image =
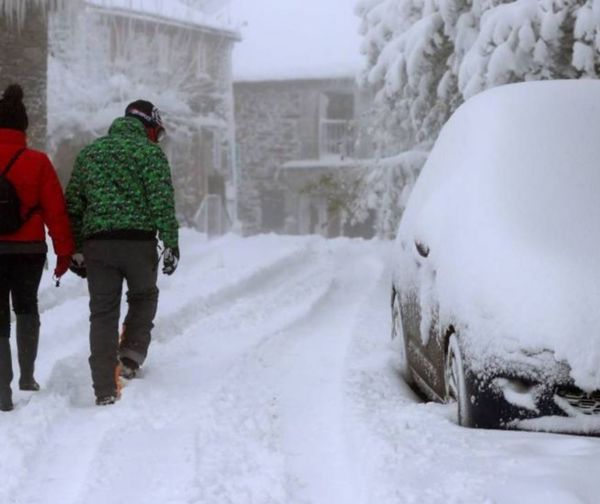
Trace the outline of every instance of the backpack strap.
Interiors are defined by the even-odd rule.
[[[2,173],[0,173],[0,177],[6,177],[15,164],[22,154],[26,151],[26,146],[17,151],[11,159]],[[28,211],[24,217],[23,222],[27,222],[33,215],[41,209],[40,205],[38,203]]]
[[[12,168],[21,155],[25,152],[26,148],[25,147],[20,149],[19,149],[11,159],[4,170],[0,175],[0,176],[5,177],[7,176],[9,172]]]

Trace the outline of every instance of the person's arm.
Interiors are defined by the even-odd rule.
[[[159,238],[164,243],[165,248],[174,249],[178,248],[178,232],[179,226],[176,217],[174,191],[171,178],[170,170],[167,158],[160,148],[156,146],[156,153],[150,160],[144,171],[144,183],[150,209],[155,225],[159,233]]]
[[[40,196],[40,211],[44,222],[47,227],[52,240],[55,253],[59,256],[71,256],[74,251],[74,244],[62,189],[55,170],[49,159],[44,156],[43,178]]]
[[[76,160],[71,178],[67,186],[66,193],[66,197],[67,209],[74,238],[76,252],[81,252],[83,244],[83,219],[86,207],[86,200],[84,195],[83,178],[83,171],[80,155]]]

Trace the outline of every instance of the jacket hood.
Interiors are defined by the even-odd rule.
[[[146,131],[142,123],[138,119],[127,117],[120,117],[113,122],[109,130],[109,136],[118,136],[135,137],[141,139],[147,139]]]

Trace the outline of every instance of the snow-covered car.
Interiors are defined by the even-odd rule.
[[[395,247],[392,298],[393,334],[404,357],[404,375],[432,400],[457,402],[459,425],[489,428],[511,428],[559,432],[600,433],[600,82],[589,80],[518,83],[499,87],[475,96],[459,108],[444,127],[416,183],[399,226]]]

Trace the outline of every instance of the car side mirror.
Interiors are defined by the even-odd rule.
[[[429,256],[430,250],[428,246],[423,243],[419,241],[415,241],[415,246],[418,253],[421,257],[426,258]]]

